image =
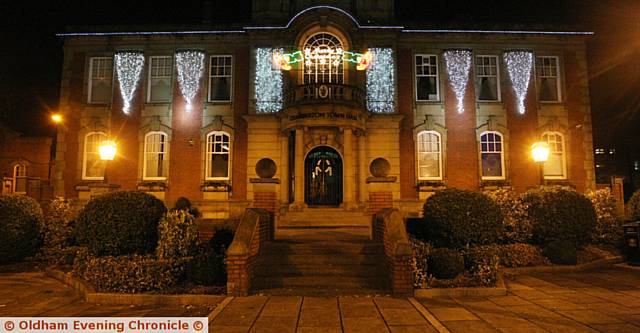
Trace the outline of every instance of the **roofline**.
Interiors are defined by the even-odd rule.
[[[594,35],[594,32],[586,31],[552,31],[530,30],[486,30],[464,29],[402,29],[401,32],[406,33],[470,33],[493,34],[516,34],[520,35],[524,34],[535,35]]]
[[[191,31],[145,31],[113,32],[82,32],[60,33],[54,34],[58,37],[74,37],[97,36],[124,36],[147,35],[197,35],[220,34],[237,34],[246,33],[246,30],[195,30]]]

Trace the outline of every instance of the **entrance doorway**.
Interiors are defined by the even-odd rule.
[[[311,206],[339,206],[342,201],[342,159],[336,150],[327,146],[320,146],[311,150],[307,155],[305,162],[305,203]]]

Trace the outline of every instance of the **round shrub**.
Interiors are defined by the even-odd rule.
[[[76,227],[76,236],[79,243],[86,246],[92,254],[100,256],[115,256],[131,254],[143,254],[155,251],[158,238],[158,224],[166,210],[163,202],[151,195],[138,191],[120,191],[105,194],[90,200],[79,214]]]
[[[0,195],[0,264],[17,262],[23,260],[25,257],[34,255],[42,239],[40,230],[43,226],[43,213],[38,203],[33,199],[29,197],[21,195]]]
[[[484,194],[467,190],[453,189],[446,189],[436,193],[427,200],[424,206],[425,232],[420,234],[427,236],[427,240],[437,247],[444,247],[459,248],[468,246],[495,243],[503,237],[503,216],[499,206],[492,200]]]
[[[227,280],[227,275],[225,257],[225,253],[223,253],[216,251],[206,244],[200,249],[198,254],[186,265],[186,275],[189,282],[196,284],[210,286],[225,285]]]
[[[529,219],[526,218],[526,208],[522,201],[521,196],[513,190],[509,188],[501,188],[496,190],[486,191],[484,193],[498,204],[504,217],[504,241],[507,243],[524,243],[529,242],[532,236],[532,225]]]
[[[174,207],[170,210],[173,210],[177,211],[182,210],[187,211],[196,218],[200,218],[200,213],[198,209],[194,207],[192,207],[192,203],[191,202],[188,198],[184,197],[179,197],[174,204]]]
[[[594,232],[592,236],[593,241],[597,243],[612,244],[618,244],[623,241],[623,230],[621,220],[618,215],[616,201],[609,188],[605,188],[594,191],[590,191],[587,196],[592,203],[596,214],[596,224]]]
[[[489,246],[480,246],[471,248],[465,251],[464,258],[466,268],[477,284],[484,286],[493,286],[497,283],[500,264],[500,247],[495,245],[491,245]]]
[[[73,244],[73,212],[70,203],[64,199],[58,198],[50,201],[47,211],[45,219],[43,234],[44,238],[44,247],[58,249],[65,248]]]
[[[580,247],[590,242],[596,223],[596,215],[591,201],[583,195],[575,191],[558,188],[540,190],[533,190],[526,193],[522,198],[527,208],[527,215],[533,225],[533,235],[532,239],[535,244],[545,245],[557,240],[565,240],[573,243],[575,247]]]
[[[464,259],[461,253],[457,250],[445,248],[439,248],[434,250],[433,251],[428,260],[428,273],[439,279],[453,279],[464,271]]]
[[[159,259],[181,258],[193,256],[197,248],[198,232],[198,228],[194,216],[185,210],[175,210],[167,212],[160,222],[158,228],[159,239],[156,253]]]
[[[630,216],[630,218],[636,221],[640,221],[640,190],[637,190],[632,196],[629,200],[627,204]]]
[[[546,245],[543,251],[544,255],[554,264],[567,265],[573,265],[577,264],[577,250],[575,244],[569,241],[565,240],[555,240]]]

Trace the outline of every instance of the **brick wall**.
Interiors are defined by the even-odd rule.
[[[374,213],[379,211],[385,208],[393,208],[393,199],[392,192],[369,192],[369,211]]]
[[[397,56],[398,68],[398,112],[404,116],[400,125],[400,171],[400,197],[403,199],[418,199],[418,194],[416,188],[415,155],[415,144],[413,130],[413,102],[414,98],[413,93],[413,62],[412,49],[399,48]]]
[[[412,252],[402,217],[397,209],[383,209],[373,216],[373,230],[374,240],[383,243],[385,252],[385,258],[389,284],[395,296],[412,296],[414,288],[413,285],[413,271],[411,266]]]
[[[276,214],[277,212],[278,205],[277,192],[254,192],[253,197],[254,197],[253,204],[253,208],[259,208],[264,209],[272,213]]]
[[[56,183],[56,186],[63,186],[63,193],[57,192],[57,194],[62,194],[68,198],[78,198],[78,192],[74,189],[81,177],[78,167],[81,158],[79,150],[79,138],[81,111],[84,104],[83,97],[84,78],[85,68],[85,52],[65,52],[65,57],[70,57],[69,62],[65,64],[65,68],[63,71],[63,81],[61,89],[60,104],[60,110],[63,114],[64,122],[59,132],[58,139],[59,150],[63,152],[62,156],[55,157],[63,162],[60,166],[63,179],[63,183]]]
[[[247,157],[248,141],[247,124],[243,116],[248,114],[249,88],[249,66],[247,64],[251,63],[249,58],[250,50],[246,46],[237,50],[235,54],[235,64],[234,73],[235,77],[234,92],[234,137],[232,177],[233,180],[232,191],[230,199],[235,200],[247,200]]]

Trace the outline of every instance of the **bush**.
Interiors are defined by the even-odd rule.
[[[592,236],[593,241],[597,243],[617,244],[623,239],[623,231],[621,225],[621,220],[618,215],[617,210],[616,201],[608,187],[594,191],[590,191],[587,195],[594,208],[596,216],[596,222],[595,229]]]
[[[410,240],[412,248],[412,257],[411,264],[413,272],[414,278],[414,287],[419,288],[426,288],[429,280],[427,274],[428,262],[428,258],[430,254],[433,249],[431,245],[414,238],[411,238]]]
[[[445,248],[439,248],[433,250],[428,260],[428,273],[439,279],[452,279],[464,272],[464,259],[461,253],[457,250]]]
[[[74,221],[72,220],[73,212],[68,200],[58,198],[51,201],[48,208],[43,231],[44,237],[44,246],[47,248],[53,248],[58,249],[65,248],[73,244],[73,231]]]
[[[195,217],[185,210],[177,210],[175,211],[169,211],[162,219],[159,224],[158,229],[159,238],[156,253],[159,259],[179,258],[193,256],[197,250],[198,228],[195,221]]]
[[[43,213],[38,203],[33,199],[29,197],[21,195],[0,195],[0,264],[11,263],[21,261],[26,257],[34,255],[39,245],[41,245],[42,239],[41,231],[43,227]]]
[[[200,213],[198,209],[193,207],[191,202],[188,198],[184,197],[179,197],[174,204],[174,206],[171,210],[183,210],[187,211],[196,218],[200,218]]]
[[[86,252],[77,256],[74,265],[74,274],[87,281],[99,291],[130,293],[149,291],[160,291],[165,290],[177,284],[183,278],[186,259],[157,259],[151,256],[141,255],[123,256],[117,257],[109,256],[99,257],[89,256]]]
[[[215,251],[221,253],[225,253],[231,244],[235,235],[234,231],[227,228],[219,228],[214,231],[213,237],[209,241],[209,247]]]
[[[427,200],[424,206],[425,225],[427,238],[434,246],[441,247],[459,248],[471,245],[489,244],[494,243],[503,237],[503,217],[499,206],[484,194],[467,190],[451,189],[446,189],[436,193]]]
[[[556,240],[549,243],[543,250],[544,254],[551,262],[555,264],[568,265],[573,265],[577,264],[577,249],[574,243],[570,241],[564,240]]]
[[[195,284],[211,286],[218,285],[225,285],[227,280],[226,264],[225,259],[225,253],[223,252],[214,251],[210,246],[206,245],[201,247],[198,254],[187,265],[186,270],[187,280]]]
[[[158,224],[166,210],[164,204],[158,199],[151,195],[138,191],[120,191],[105,194],[90,200],[79,214],[76,227],[76,236],[79,243],[87,246],[92,254],[100,256],[113,256],[133,254],[142,254],[154,252],[157,246],[158,230]]]
[[[526,214],[526,208],[522,201],[521,197],[511,189],[502,188],[497,190],[483,192],[498,204],[504,217],[504,241],[508,243],[524,243],[529,242],[532,236],[532,225]]]
[[[468,249],[465,253],[464,258],[465,266],[476,283],[482,286],[495,286],[498,279],[500,264],[500,248],[497,246],[481,246]]]
[[[629,213],[631,219],[635,221],[640,221],[640,190],[637,190],[631,197],[628,202],[627,204]]]
[[[500,253],[500,262],[502,266],[512,268],[516,267],[539,266],[550,264],[540,248],[530,244],[516,243],[514,244],[508,244],[500,246],[502,249]]]
[[[538,244],[545,245],[557,240],[565,240],[574,244],[574,247],[581,247],[588,243],[591,239],[596,223],[596,218],[594,209],[590,201],[583,195],[575,191],[558,188],[549,188],[551,189],[535,190],[527,192],[523,197],[523,201],[527,207],[527,215],[531,220],[533,224],[533,243]]]

